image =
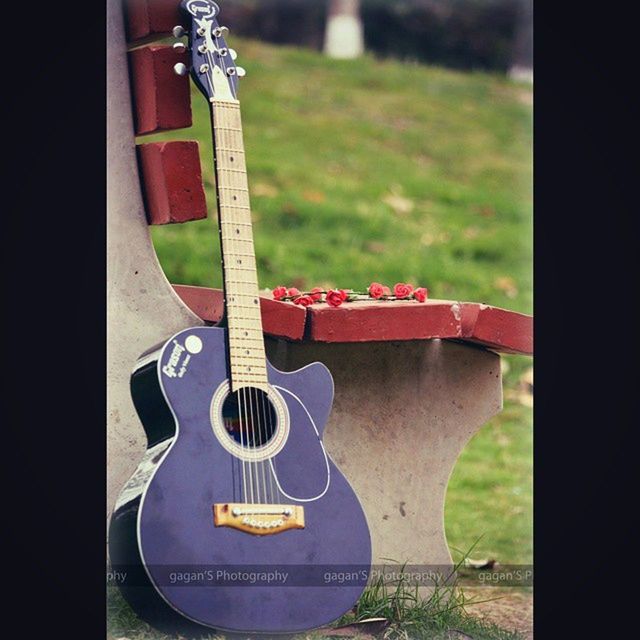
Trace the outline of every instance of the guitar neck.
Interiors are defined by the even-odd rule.
[[[248,387],[267,388],[266,361],[260,307],[258,281],[252,229],[251,213],[241,119],[240,106],[238,100],[211,100],[211,110],[216,178],[217,199],[225,296],[225,310],[228,328],[228,340],[232,390]]]

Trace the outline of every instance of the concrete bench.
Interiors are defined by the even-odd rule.
[[[444,503],[448,480],[461,450],[476,431],[502,408],[502,385],[499,353],[532,354],[532,317],[477,303],[435,300],[425,302],[350,303],[336,309],[323,304],[306,309],[264,297],[261,303],[268,357],[278,369],[293,370],[316,360],[326,363],[335,378],[335,405],[324,437],[327,449],[352,483],[367,513],[373,540],[374,562],[387,558],[409,563],[448,564],[451,560],[444,532]],[[127,52],[127,47],[165,37],[179,20],[176,0],[132,0],[126,4],[126,27],[120,0],[108,0],[108,491],[107,514],[112,510],[117,494],[137,465],[145,449],[145,438],[129,394],[129,375],[140,353],[186,327],[218,322],[223,312],[221,291],[169,283],[160,267],[150,238],[149,225],[187,222],[207,216],[197,142],[135,143],[135,136],[191,126],[189,78],[176,76],[171,68],[185,56],[171,47],[150,45]]]

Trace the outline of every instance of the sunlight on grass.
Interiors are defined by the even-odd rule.
[[[367,57],[358,61],[331,61],[311,51],[277,47],[235,38],[249,76],[242,81],[241,96],[260,283],[263,288],[295,282],[299,288],[321,283],[361,289],[374,279],[385,282],[410,281],[428,286],[432,297],[484,302],[525,312],[531,312],[531,107],[522,101],[523,87],[494,74],[464,73]],[[214,213],[207,221],[152,229],[160,260],[171,282],[220,287],[219,252]],[[206,101],[193,89],[194,128],[144,138],[139,141],[193,138],[199,140],[210,211],[215,213],[209,124]],[[411,203],[405,213],[389,204],[393,195]],[[500,285],[507,277],[513,286]]]

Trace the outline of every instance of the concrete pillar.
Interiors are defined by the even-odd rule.
[[[328,451],[349,480],[363,503],[372,534],[374,563],[382,564],[384,558],[415,564],[449,564],[451,560],[444,529],[444,505],[448,481],[460,452],[475,432],[502,408],[502,388],[499,356],[486,350],[445,340],[347,344],[291,344],[270,345],[269,354],[274,366],[291,371],[314,361],[322,361],[332,372],[335,383],[335,400],[324,441]]]
[[[141,353],[178,331],[189,326],[201,325],[202,321],[187,308],[173,291],[158,262],[150,237],[140,187],[136,157],[121,0],[108,0],[107,7],[107,306],[107,515],[111,510],[118,493],[137,465],[144,452],[146,443],[143,430],[134,409],[129,390],[129,376],[135,362]]]

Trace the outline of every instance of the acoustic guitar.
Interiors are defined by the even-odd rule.
[[[371,561],[371,542],[366,518],[358,498],[325,449],[322,438],[333,400],[333,380],[326,366],[317,362],[294,372],[280,372],[266,359],[260,305],[237,80],[244,74],[224,40],[227,29],[218,24],[219,7],[211,0],[183,0],[180,6],[187,26],[174,29],[176,37],[187,36],[192,78],[207,99],[212,122],[215,176],[224,286],[225,320],[216,326],[187,328],[142,355],[131,378],[132,397],[148,439],[147,453],[119,497],[109,527],[109,551],[113,570],[123,578],[119,585],[123,595],[140,617],[162,630],[185,629],[186,624],[240,633],[291,633],[317,628],[338,618],[352,607],[365,588]],[[176,65],[176,73],[187,73],[186,65]]]

